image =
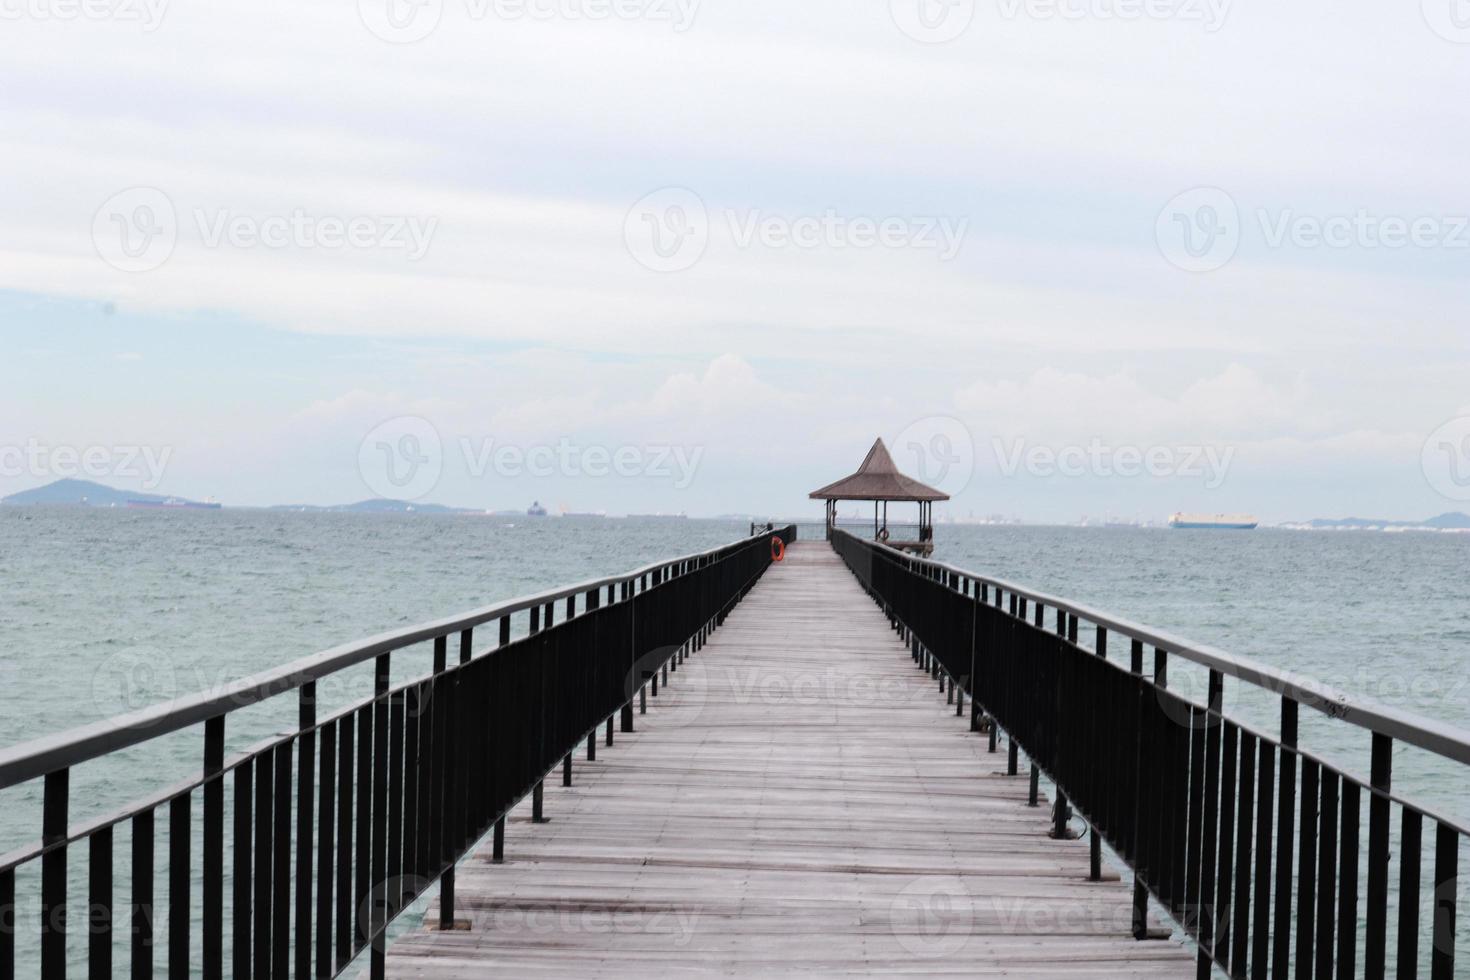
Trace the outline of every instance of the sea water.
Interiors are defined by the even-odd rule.
[[[167,512],[70,508],[0,508],[0,745],[9,745],[229,682],[340,643],[726,543],[748,532],[744,521],[343,514],[272,511]],[[1441,721],[1470,729],[1470,536],[1435,534],[1179,531],[1144,529],[942,525],[936,529],[937,560],[1073,600]],[[203,738],[195,728],[75,768],[72,775],[70,821],[100,816],[199,770]],[[1465,768],[1401,746],[1395,756],[1394,788],[1400,795],[1470,822],[1470,791]],[[1356,774],[1367,774],[1369,734],[1302,709],[1301,744]],[[39,837],[41,785],[35,782],[0,792],[0,854]],[[295,698],[284,697],[229,715],[226,751],[240,751],[294,724]],[[1226,709],[1275,735],[1280,701],[1229,680]],[[371,692],[371,669],[364,667],[320,688],[323,713]],[[427,671],[432,653],[425,645],[394,655],[395,681]],[[1202,698],[1205,677],[1176,658],[1170,666],[1170,685]],[[128,827],[122,825],[115,843],[119,911],[127,904]],[[166,815],[159,813],[157,902],[165,906]],[[35,974],[33,941],[21,918],[19,976]],[[71,863],[74,902],[85,900],[85,859]],[[85,935],[74,927],[68,939],[77,962],[85,961]],[[35,889],[33,864],[18,883],[23,899]],[[164,963],[166,922],[159,920],[157,964]],[[201,817],[193,820],[196,879]]]

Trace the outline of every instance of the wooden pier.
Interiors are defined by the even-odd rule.
[[[1196,970],[1193,951],[1169,939],[1138,941],[1130,936],[1131,886],[1112,872],[1091,883],[1087,840],[1053,840],[1047,803],[1029,808],[1027,775],[1007,776],[1005,746],[994,754],[913,660],[882,614],[826,542],[797,543],[766,573],[702,650],[677,666],[630,734],[598,746],[595,762],[577,752],[571,788],[548,778],[544,801],[548,823],[532,824],[528,801],[508,819],[504,864],[492,863],[489,841],[461,864],[456,875],[456,915],[469,927],[447,932],[425,927],[401,936],[387,948],[387,976],[437,978],[840,974],[1114,976],[1186,976]]]
[[[1462,915],[1470,824],[1405,797],[1392,781],[1396,745],[1430,753],[1461,775],[1470,767],[1470,733],[1045,592],[902,552],[827,522],[817,543],[799,542],[797,526],[768,527],[728,544],[349,642],[229,683],[0,750],[0,793],[22,785],[42,799],[38,836],[0,859],[0,976],[114,975],[332,977],[945,975],[1112,976],[1387,976],[1457,980],[1470,956]],[[120,753],[190,729],[198,739],[200,768],[105,815],[72,812],[71,769],[88,764],[136,765]],[[225,750],[239,710],[284,697],[296,700],[298,724],[239,752]],[[1339,769],[1300,737],[1303,708],[1328,719],[1334,752],[1358,743],[1371,766]],[[1224,706],[1235,687],[1280,699],[1280,734],[1237,720]],[[830,494],[899,500],[887,467],[868,466]],[[317,682],[368,681],[372,695],[320,711]],[[1197,702],[1181,679],[1194,675],[1209,696]]]

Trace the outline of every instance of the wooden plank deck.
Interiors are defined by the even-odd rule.
[[[471,923],[466,932],[411,931],[388,948],[389,977],[596,977],[902,974],[1074,976],[1184,976],[1193,974],[1193,953],[1173,941],[1135,942],[1129,935],[1130,887],[1118,880],[1087,882],[1088,844],[1050,840],[1047,808],[1026,807],[1027,778],[1005,776],[1005,750],[993,755],[911,660],[882,615],[824,543],[798,544],[767,574],[701,652],[681,666],[637,725],[590,764],[578,753],[572,789],[549,778],[545,803],[549,824],[533,825],[524,805],[508,821],[505,864],[491,864],[488,844],[457,872],[457,913]]]

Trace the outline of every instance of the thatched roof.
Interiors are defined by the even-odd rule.
[[[809,493],[810,499],[900,501],[940,501],[950,499],[947,494],[900,473],[881,438],[875,442],[856,473]]]

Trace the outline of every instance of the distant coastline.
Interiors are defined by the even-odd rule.
[[[1368,519],[1351,517],[1338,519],[1314,519],[1302,522],[1288,522],[1276,526],[1288,530],[1325,531],[1372,531],[1396,533],[1409,532],[1431,532],[1470,533],[1470,515],[1460,512],[1450,512],[1422,521],[1396,521],[1380,519]]]
[[[577,518],[617,518],[675,520],[688,518],[684,513],[644,513],[621,515],[598,512],[549,511],[534,502],[530,508],[470,508],[411,501],[377,498],[336,505],[298,504],[281,504],[258,506],[224,505],[211,501],[197,501],[178,496],[125,491],[87,480],[63,479],[46,485],[0,498],[0,505],[15,507],[36,506],[81,507],[96,509],[128,509],[216,511],[221,509],[302,513],[402,514],[453,515],[510,518],[572,517]],[[735,519],[723,516],[714,519]]]
[[[336,513],[377,515],[381,514],[513,518],[528,518],[525,508],[471,508],[389,499],[369,499],[340,505],[284,504],[257,506],[221,504],[176,496],[121,490],[88,480],[66,479],[0,498],[0,505],[8,507],[41,506],[66,506],[111,509],[175,510],[216,512],[222,509],[292,513]],[[1391,533],[1441,533],[1470,534],[1470,513],[1448,512],[1419,521],[1404,521],[1374,518],[1318,518],[1259,525],[1265,529],[1297,531],[1353,531]],[[1139,529],[1168,529],[1164,521],[1083,518],[1079,521],[1035,521],[1013,516],[991,515],[980,517],[972,515],[939,517],[937,526],[1040,526]],[[690,517],[684,513],[618,513],[558,510],[549,510],[549,517],[663,520],[681,520]],[[700,519],[733,521],[766,520],[755,515],[723,513]],[[800,524],[821,524],[820,516],[791,519]]]

